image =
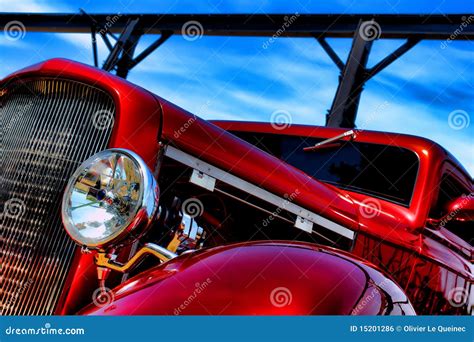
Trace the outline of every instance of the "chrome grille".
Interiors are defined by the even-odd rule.
[[[61,224],[60,209],[62,194],[69,177],[81,162],[91,155],[106,148],[111,134],[115,107],[112,98],[101,90],[75,81],[44,78],[19,81],[8,86],[0,99],[0,220],[1,246],[1,295],[2,315],[45,315],[53,313],[64,286],[67,273],[70,268],[75,246],[65,232]]]

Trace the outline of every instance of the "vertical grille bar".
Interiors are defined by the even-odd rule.
[[[0,100],[0,184],[1,284],[1,315],[45,315],[53,313],[61,292],[72,261],[74,246],[62,227],[60,212],[62,193],[69,177],[81,162],[93,154],[106,148],[111,134],[115,109],[114,102],[110,95],[94,87],[74,81],[44,78],[27,80],[10,85]]]

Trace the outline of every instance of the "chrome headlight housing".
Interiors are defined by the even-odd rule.
[[[107,247],[122,245],[131,242],[139,237],[149,226],[158,210],[159,189],[151,171],[140,157],[131,151],[123,149],[109,149],[100,152],[91,157],[81,164],[71,177],[65,190],[62,203],[62,218],[65,229],[71,238],[78,244],[89,248],[102,250]]]

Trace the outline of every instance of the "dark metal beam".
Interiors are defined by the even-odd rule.
[[[108,33],[104,32],[99,31],[99,33],[101,36],[105,44],[109,51],[112,51],[113,49],[112,43],[111,45],[109,38],[108,40],[107,34]]]
[[[98,54],[96,36],[96,29],[95,25],[92,25],[91,28],[91,38],[92,44],[93,56],[94,66],[97,67],[98,67]]]
[[[154,42],[148,47],[144,50],[136,57],[131,61],[129,65],[130,69],[131,69],[139,63],[155,50],[171,37],[173,33],[168,31],[166,31],[162,33],[161,37]]]
[[[278,31],[280,36],[303,37],[352,37],[357,27],[359,20],[369,20],[374,19],[381,27],[381,38],[395,38],[406,39],[412,37],[418,37],[424,39],[447,39],[456,31],[456,40],[474,39],[474,25],[464,25],[460,31],[461,23],[466,22],[466,17],[461,14],[435,15],[403,15],[381,14],[377,15],[361,14],[316,14],[306,15],[293,13],[287,14],[201,14],[197,15],[185,14],[83,14],[35,13],[0,13],[0,29],[4,27],[7,23],[13,20],[21,21],[26,28],[27,32],[89,32],[92,17],[97,23],[107,23],[111,17],[118,17],[109,28],[111,32],[122,32],[130,18],[140,18],[140,28],[144,33],[155,34],[170,30],[174,34],[182,34],[182,28],[184,24],[191,20],[199,22],[203,26],[203,35],[246,36],[272,36]],[[289,25],[289,19],[294,18]]]
[[[134,51],[141,35],[137,30],[137,25],[140,19],[136,18],[128,21],[127,25],[121,34],[112,50],[103,65],[102,70],[110,71],[117,67],[117,75],[126,79],[126,77],[130,68],[129,66],[133,58]]]
[[[367,23],[372,23],[372,21],[361,21],[354,35],[352,46],[343,70],[341,74],[339,84],[330,110],[326,119],[326,126],[331,127],[340,127],[351,128],[355,127],[355,120],[362,90],[365,82],[366,68],[368,58],[374,39],[368,38],[361,33],[363,28],[367,27]]]
[[[340,70],[341,71],[343,70],[344,66],[344,64],[337,54],[331,47],[324,38],[316,38],[319,43],[328,55]]]
[[[138,56],[134,58],[134,53],[139,40],[143,33],[142,31],[138,29],[139,22],[139,18],[134,19],[130,19],[127,25],[121,34],[103,65],[102,69],[109,71],[116,69],[116,74],[121,77],[126,78],[130,70],[134,67],[170,38],[173,32],[167,31],[163,32],[160,38],[155,41],[149,46],[141,52]]]
[[[131,64],[133,60],[134,51],[142,34],[137,32],[133,30],[128,40],[126,40],[123,46],[122,56],[117,63],[117,70],[116,75],[123,78],[126,78],[131,68]]]
[[[367,71],[366,76],[367,80],[371,78],[385,68],[404,54],[417,44],[421,39],[417,38],[409,38],[406,42],[393,52]]]
[[[114,48],[107,37],[108,30],[104,28],[103,24],[98,22],[94,17],[90,15],[81,8],[79,9],[81,16],[90,22],[93,48],[94,64],[97,68],[98,64],[98,60],[97,45],[96,36],[97,32],[100,34],[105,44],[110,52]],[[1,18],[1,12],[0,15]]]

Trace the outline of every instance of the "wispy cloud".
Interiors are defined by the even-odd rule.
[[[73,10],[77,10],[76,8],[72,7],[67,3],[55,1],[53,5],[51,1],[43,0],[24,0],[18,1],[4,0],[0,0],[0,7],[2,12],[16,12],[39,13],[67,12]]]

